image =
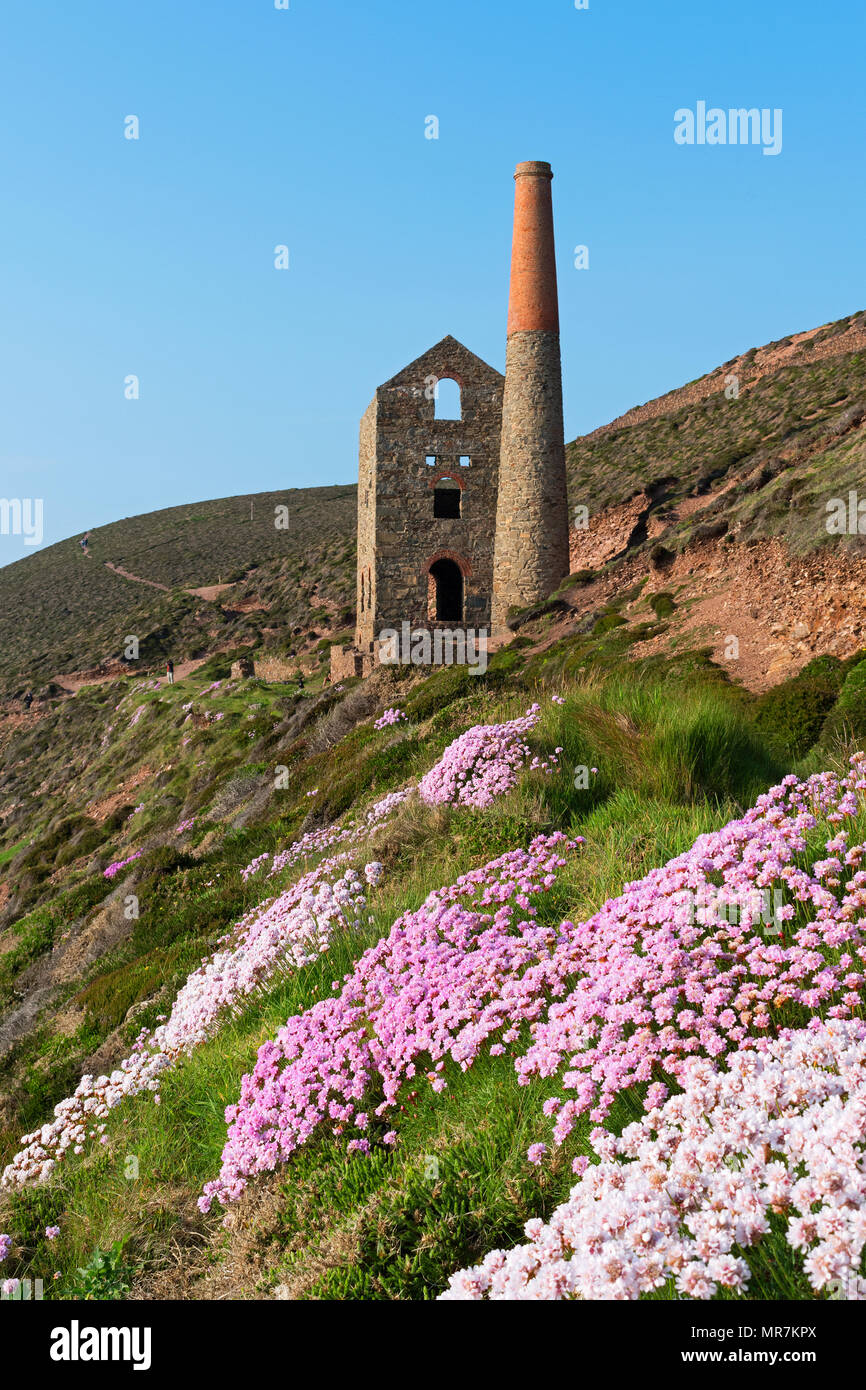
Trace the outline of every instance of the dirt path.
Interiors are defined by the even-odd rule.
[[[136,575],[109,561],[104,561],[105,566],[120,576],[134,582],[148,586],[164,592],[170,592],[169,586]]]
[[[96,672],[69,673],[52,677],[53,681],[69,693],[74,694],[83,687],[126,678],[132,674],[126,666],[120,669]],[[208,657],[202,657],[175,664],[174,670],[175,682],[183,679],[204,664]],[[166,680],[164,674],[157,678],[164,684]]]
[[[208,602],[216,602],[222,594],[235,587],[234,583],[218,583],[194,588],[186,588],[184,592]],[[120,576],[134,582],[148,586],[164,592],[171,592],[170,586],[137,575],[110,561],[104,561],[105,566]]]
[[[209,602],[216,601],[222,593],[235,587],[234,583],[219,583],[216,584],[195,588],[186,589],[185,592]]]

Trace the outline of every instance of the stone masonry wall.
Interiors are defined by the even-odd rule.
[[[546,598],[569,572],[569,534],[565,466],[559,334],[548,329],[513,333],[508,340],[503,412],[495,554],[492,624],[494,633],[503,630],[509,609],[534,603]]]
[[[356,645],[363,650],[369,649],[373,641],[376,585],[375,564],[376,534],[376,457],[378,402],[374,397],[360,422],[358,494],[356,609]]]
[[[493,553],[502,411],[503,377],[451,337],[445,339],[377,390],[375,400],[362,421],[359,482],[358,579],[359,600],[356,647],[367,653],[382,629],[397,628],[406,620],[415,627],[432,626],[428,597],[429,567],[439,558],[454,559],[463,574],[464,594],[463,626],[489,629],[493,572]],[[432,382],[446,378],[456,379],[461,389],[461,419],[436,420]],[[434,518],[434,486],[442,478],[462,493],[460,518]],[[468,467],[459,463],[462,455],[470,458]],[[427,464],[427,456],[436,456],[436,465]]]

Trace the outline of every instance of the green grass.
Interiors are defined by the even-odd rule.
[[[377,1149],[370,1164],[352,1161],[333,1140],[311,1143],[283,1173],[261,1183],[243,1218],[243,1259],[234,1243],[195,1210],[195,1196],[217,1170],[225,1136],[224,1107],[233,1102],[259,1045],[289,1017],[331,993],[331,983],[406,910],[419,906],[430,890],[544,830],[559,828],[587,838],[543,906],[551,921],[586,917],[627,882],[688,847],[699,833],[724,823],[787,768],[767,752],[737,697],[723,684],[671,686],[653,677],[628,681],[598,672],[577,680],[560,675],[546,688],[564,690],[565,705],[548,703],[529,741],[541,753],[564,749],[554,775],[530,774],[488,812],[406,810],[370,847],[388,863],[387,879],[375,896],[374,920],[357,935],[339,937],[327,955],[291,978],[275,980],[205,1046],[164,1078],[161,1106],[141,1097],[110,1118],[108,1146],[66,1164],[58,1181],[13,1199],[11,1218],[17,1236],[36,1259],[29,1273],[39,1275],[39,1225],[60,1224],[64,1235],[52,1247],[58,1293],[75,1288],[95,1254],[121,1241],[131,1280],[163,1279],[172,1248],[208,1248],[206,1276],[228,1263],[244,1295],[287,1282],[299,1297],[428,1297],[440,1292],[453,1269],[519,1237],[528,1215],[549,1213],[570,1188],[570,1160],[586,1141],[583,1129],[550,1168],[527,1169],[525,1148],[545,1133],[540,1106],[551,1087],[518,1088],[509,1058],[486,1059],[465,1075],[449,1067],[446,1105],[422,1088],[401,1122],[398,1153]],[[127,1043],[166,1006],[186,975],[222,932],[265,892],[264,880],[241,884],[238,869],[258,852],[285,844],[291,818],[223,835],[213,851],[197,863],[173,846],[137,864],[145,910],[127,941],[97,965],[74,999],[86,1019],[78,1044],[87,1047],[121,1024],[131,1004],[157,990],[157,1001],[126,1028]],[[522,714],[537,684],[526,691],[513,671],[509,686],[441,673],[416,689],[409,728],[375,734],[366,720],[331,751],[311,757],[294,794],[328,777],[351,781],[355,806],[423,771],[463,727]],[[75,1042],[42,1035],[26,1074],[45,1113],[74,1073]],[[598,767],[585,788],[575,786],[575,767]],[[46,1075],[38,1065],[54,1046],[57,1064]],[[637,1097],[623,1097],[623,1118],[635,1113]],[[28,1123],[40,1121],[27,1101]]]
[[[556,1084],[518,1088],[509,1057],[485,1058],[464,1075],[449,1065],[444,1099],[421,1087],[399,1118],[400,1144],[395,1153],[377,1146],[369,1162],[351,1159],[333,1139],[316,1139],[279,1173],[257,1183],[229,1233],[195,1209],[200,1187],[217,1173],[226,1130],[224,1116],[260,1046],[290,1017],[331,994],[331,986],[403,911],[418,907],[430,891],[544,831],[559,829],[586,839],[543,904],[544,920],[584,919],[631,881],[686,849],[698,835],[736,817],[770,784],[824,756],[812,745],[798,762],[791,742],[769,737],[762,704],[733,686],[699,653],[622,666],[626,634],[617,626],[531,654],[532,641],[523,636],[495,656],[483,678],[447,669],[418,682],[416,671],[396,672],[382,704],[399,703],[411,717],[403,728],[373,731],[375,711],[341,717],[339,741],[320,740],[316,720],[331,719],[343,696],[299,700],[292,691],[245,687],[202,694],[216,672],[200,673],[186,690],[126,693],[119,711],[95,698],[83,704],[73,726],[97,745],[107,722],[121,726],[114,748],[90,758],[82,783],[90,796],[145,760],[162,763],[168,779],[145,796],[145,811],[124,819],[103,849],[106,856],[149,845],[121,889],[137,893],[142,911],[124,938],[60,991],[38,1029],[0,1060],[0,1084],[7,1099],[0,1164],[74,1086],[88,1056],[114,1038],[115,1058],[126,1054],[138,1031],[166,1012],[187,975],[246,911],[300,872],[242,883],[239,870],[259,853],[281,850],[302,831],[363,807],[426,770],[463,728],[521,715],[533,699],[543,699],[542,718],[527,740],[541,756],[562,748],[553,774],[525,773],[512,793],[485,812],[408,804],[371,842],[367,856],[384,860],[387,878],[372,897],[374,919],[293,977],[273,979],[209,1042],[164,1078],[160,1106],[141,1096],[110,1116],[107,1145],[68,1162],[46,1187],[5,1200],[0,1223],[24,1250],[18,1273],[45,1279],[56,1293],[113,1287],[112,1279],[186,1298],[221,1280],[234,1296],[260,1296],[280,1283],[308,1298],[427,1298],[441,1291],[453,1270],[518,1239],[529,1215],[548,1215],[570,1188],[572,1157],[586,1150],[586,1129],[579,1129],[554,1163],[531,1170],[525,1149],[548,1132],[539,1109]],[[99,873],[78,865],[65,892],[43,879],[31,890],[42,897],[18,925],[8,985],[75,920],[88,921],[110,888]],[[5,867],[23,880],[91,823],[68,809],[88,802],[82,793],[42,821],[32,846],[19,836]],[[227,714],[180,748],[185,702]],[[804,683],[830,679],[843,690],[845,673],[826,660],[801,673]],[[62,1226],[47,1270],[41,1232],[50,1223]],[[54,1033],[53,1014],[65,1008],[77,1011],[78,1027]],[[193,807],[200,819],[181,843],[172,829]],[[637,1114],[638,1095],[623,1095],[614,1123]],[[289,787],[272,788],[274,764],[289,766]],[[150,711],[133,730],[127,721],[140,702]]]
[[[594,512],[627,502],[640,489],[656,489],[655,508],[711,491],[726,482],[737,485],[698,515],[669,526],[663,537],[666,547],[676,550],[700,535],[700,528],[710,522],[738,526],[738,540],[765,540],[771,536],[784,536],[791,551],[801,554],[827,543],[825,503],[831,497],[845,497],[862,475],[866,446],[862,430],[835,436],[847,409],[863,398],[864,353],[859,350],[811,361],[807,357],[767,375],[731,402],[720,391],[701,400],[681,403],[675,396],[662,413],[639,423],[611,427],[571,443],[567,450],[570,500],[577,504],[592,495]],[[849,324],[848,318],[831,327],[833,337]],[[750,375],[746,362],[744,387]]]
[[[355,486],[336,486],[232,497],[176,507],[118,521],[91,532],[89,560],[82,553],[75,537],[52,545],[0,570],[0,690],[21,695],[28,686],[38,693],[56,674],[85,669],[123,654],[126,634],[139,636],[141,668],[159,668],[169,654],[178,660],[205,654],[215,646],[263,649],[271,640],[262,631],[278,629],[286,635],[280,651],[292,649],[291,633],[311,631],[327,612],[321,599],[332,599],[340,616],[354,603]],[[218,582],[239,581],[216,603],[198,599],[185,591]],[[105,567],[108,560],[133,574],[167,586],[168,593],[125,579]],[[274,524],[274,506],[288,505],[290,527],[278,530]],[[250,600],[268,609],[246,612],[240,606]]]

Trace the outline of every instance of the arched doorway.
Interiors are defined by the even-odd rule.
[[[429,617],[435,621],[459,623],[463,621],[463,576],[457,562],[447,558],[441,558],[433,563],[430,568]]]

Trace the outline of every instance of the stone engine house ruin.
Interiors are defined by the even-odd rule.
[[[510,610],[544,599],[568,573],[568,529],[559,334],[550,165],[533,161],[517,166],[505,377],[452,337],[445,338],[378,388],[361,421],[359,451],[356,628],[353,648],[331,647],[331,679],[366,674],[378,660],[382,631],[447,629],[502,632]]]
[[[377,632],[407,620],[415,627],[438,623],[486,627],[490,624],[494,535],[504,377],[448,336],[378,389],[361,423],[358,511],[358,568],[356,645],[360,651],[372,652]],[[449,395],[456,403],[458,418],[441,418]],[[455,382],[456,390],[444,391],[447,382]]]

